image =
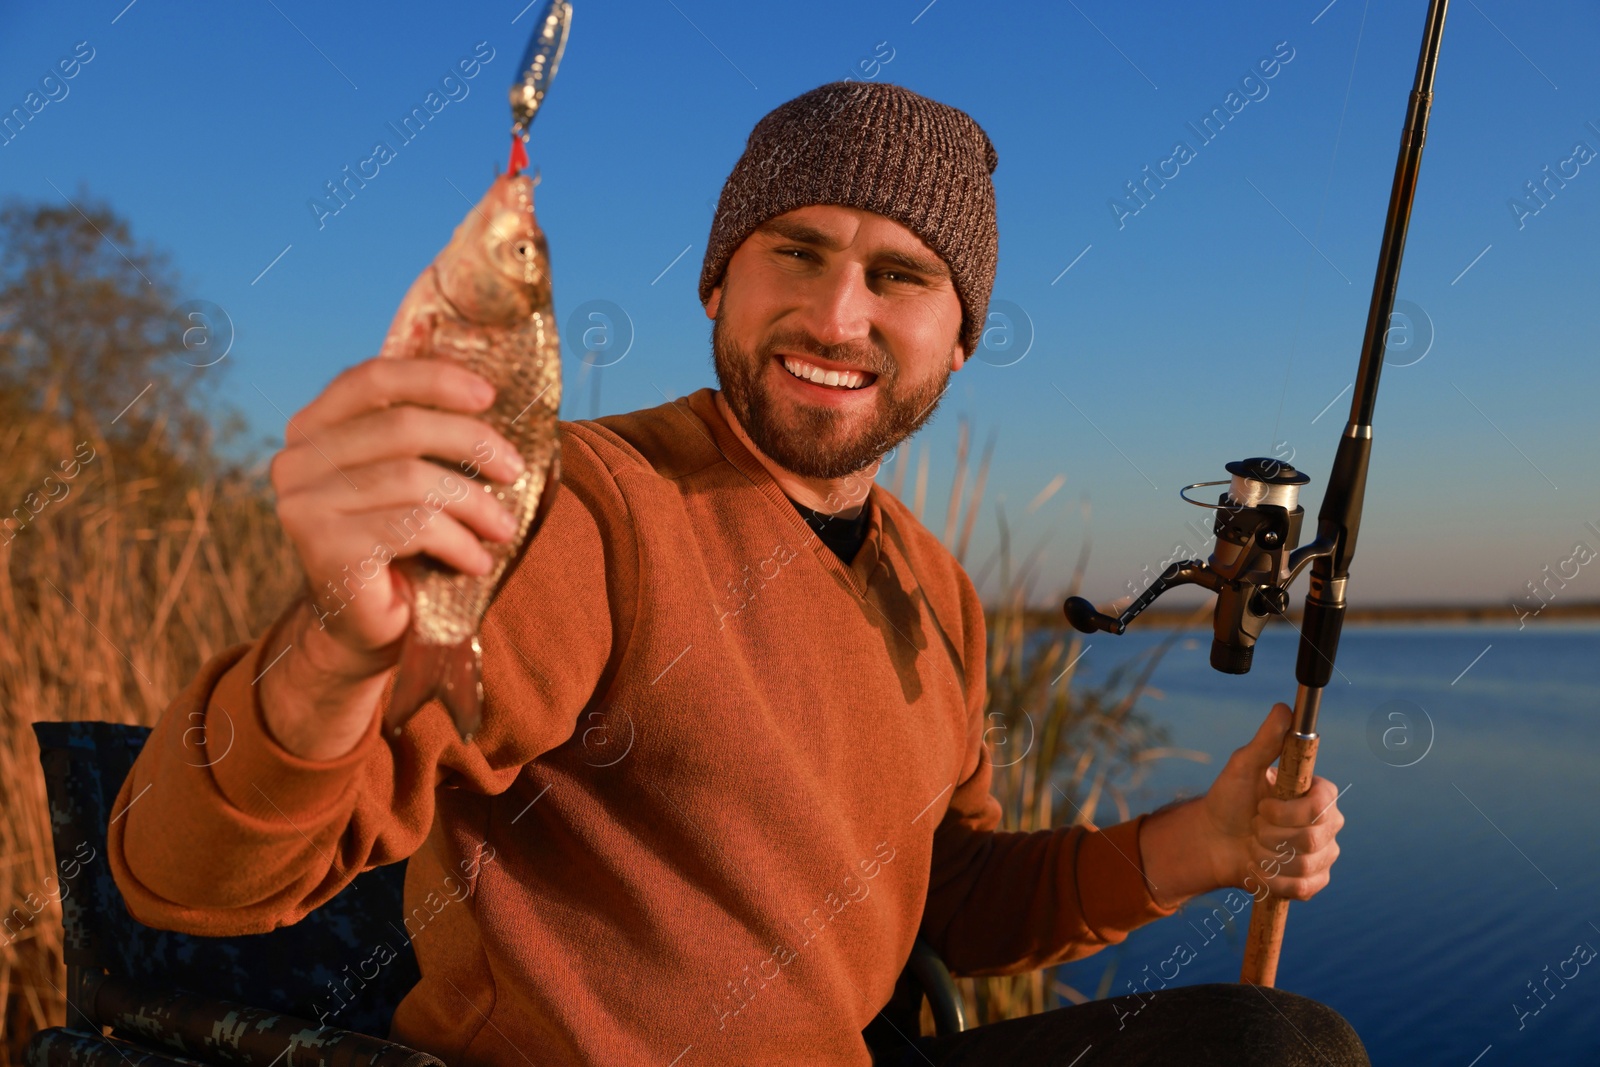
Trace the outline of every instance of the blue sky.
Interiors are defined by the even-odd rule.
[[[1093,501],[1089,594],[1104,601],[1194,536],[1178,486],[1221,476],[1225,461],[1277,451],[1313,475],[1305,500],[1314,514],[1349,399],[1404,109],[1425,2],[988,5],[959,0],[747,5],[718,0],[578,1],[568,51],[531,143],[561,318],[592,300],[623,308],[634,332],[628,355],[599,373],[567,362],[566,418],[646,407],[714,382],[695,284],[715,199],[755,120],[784,99],[853,72],[899,83],[972,113],[996,143],[1001,253],[994,298],[1027,343],[1001,344],[958,374],[939,415],[899,456],[931,450],[929,525],[941,531],[960,416],[971,418],[977,443],[998,434],[986,508],[968,561],[975,573],[998,542],[993,504],[1001,498],[1023,551],[1047,537],[1044,595],[1067,576],[1085,528],[1082,499]],[[400,297],[505,159],[508,87],[534,15],[517,2],[328,7],[297,0],[114,3],[0,7],[0,108],[9,112],[84,40],[94,56],[0,151],[0,194],[51,201],[88,192],[129,218],[138,237],[170,250],[190,296],[226,308],[238,335],[220,373],[222,395],[245,411],[265,448],[339,369],[374,354]],[[1583,542],[1600,550],[1600,479],[1593,460],[1600,165],[1573,159],[1578,141],[1600,153],[1600,13],[1590,4],[1457,0],[1451,10],[1400,294],[1432,345],[1383,376],[1365,528],[1353,570],[1351,601],[1498,600],[1508,603]],[[389,129],[474,50],[492,55],[408,144]],[[383,139],[396,154],[337,214],[319,219],[309,203]],[[1182,139],[1194,153],[1135,215],[1109,205]],[[1508,203],[1548,166],[1571,176],[1518,216]],[[1247,102],[1207,144],[1190,127],[1235,91]],[[1600,581],[1586,568],[1559,593],[1567,599],[1600,597]],[[1023,509],[1059,473],[1065,486],[1034,514]],[[1270,79],[1240,83],[1275,52],[1284,57]]]

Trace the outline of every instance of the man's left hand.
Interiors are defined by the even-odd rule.
[[[1205,818],[1195,820],[1206,837],[1218,886],[1240,886],[1259,898],[1265,889],[1275,896],[1301,901],[1308,900],[1329,883],[1331,866],[1341,852],[1335,838],[1345,821],[1337,806],[1338,790],[1330,780],[1315,776],[1306,795],[1292,800],[1279,800],[1272,794],[1278,769],[1270,765],[1279,757],[1293,717],[1289,707],[1281,702],[1274,706],[1253,739],[1233,753],[1199,805]]]

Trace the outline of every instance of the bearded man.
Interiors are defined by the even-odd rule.
[[[1294,994],[1233,984],[1156,988],[935,1038],[875,1027],[920,934],[957,976],[1023,973],[1092,954],[1203,892],[1244,884],[1275,856],[1274,893],[1303,901],[1326,885],[1343,819],[1327,779],[1298,801],[1272,800],[1268,788],[1290,715],[1278,704],[1204,796],[1109,827],[1002,832],[985,747],[985,611],[966,572],[898,499],[873,482],[880,458],[923,425],[979,343],[997,260],[993,144],[969,115],[891,84],[833,82],[787,102],[759,121],[721,193],[700,280],[719,386],[641,411],[563,423],[563,483],[548,518],[485,617],[483,726],[466,742],[435,700],[394,737],[379,731],[410,607],[389,566],[321,624],[309,594],[288,606],[264,636],[221,652],[167,710],[127,779],[109,842],[113,869],[133,914],[149,924],[216,935],[266,931],[301,919],[367,868],[407,858],[407,908],[460,871],[471,874],[412,941],[422,978],[396,1011],[391,1037],[454,1064],[1080,1064],[1367,1064],[1359,1040],[1337,1013]],[[444,360],[369,360],[342,373],[290,423],[271,469],[280,518],[317,590],[352,559],[428,554],[469,574],[488,570],[481,541],[512,537],[507,515],[489,494],[461,494],[409,543],[373,552],[448,468],[491,442],[485,476],[511,482],[517,450],[472,414],[489,406],[487,382]],[[192,732],[226,715],[236,741],[209,766],[184,750]]]

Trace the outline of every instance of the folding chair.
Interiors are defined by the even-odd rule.
[[[395,1008],[421,977],[408,941],[374,975],[353,979],[347,961],[369,957],[373,945],[395,945],[394,929],[403,923],[404,861],[364,872],[338,895],[294,925],[256,936],[202,937],[148,928],[129,915],[106,860],[106,832],[121,785],[150,732],[147,727],[101,722],[36,722],[61,883],[68,1006],[67,1025],[39,1031],[23,1054],[27,1067],[155,1067],[197,1063],[225,1067],[329,1067],[444,1067],[435,1057],[385,1039]],[[937,955],[919,938],[891,1000],[863,1034],[873,1049],[904,1048],[905,1035],[917,1035],[923,995],[928,995],[939,1034],[966,1028],[953,982]]]

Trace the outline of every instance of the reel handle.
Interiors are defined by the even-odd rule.
[[[1074,629],[1087,634],[1102,631],[1120,635],[1126,631],[1128,624],[1168,589],[1181,585],[1196,584],[1214,592],[1220,588],[1222,580],[1204,561],[1196,559],[1176,562],[1167,567],[1146,590],[1116,617],[1103,614],[1089,601],[1081,597],[1071,597],[1063,605],[1064,614]]]
[[[1064,613],[1070,625],[1080,632],[1088,634],[1104,630],[1108,632],[1121,633],[1125,628],[1125,624],[1121,624],[1117,618],[1100,613],[1093,603],[1084,598],[1075,596],[1066,600],[1064,604]]]

